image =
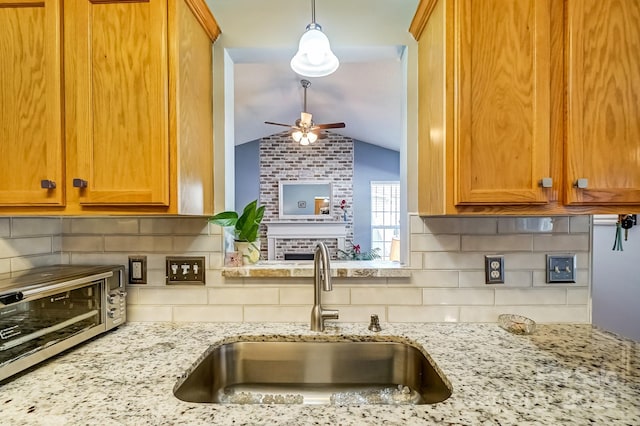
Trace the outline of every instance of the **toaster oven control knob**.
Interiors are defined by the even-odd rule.
[[[114,299],[115,295],[113,294],[109,294],[107,297],[107,302],[110,304],[115,304],[115,300]]]
[[[119,293],[120,297],[123,298],[127,295],[127,292],[122,290],[120,290]]]
[[[116,308],[110,308],[107,312],[108,317],[110,318],[114,318],[116,312]]]

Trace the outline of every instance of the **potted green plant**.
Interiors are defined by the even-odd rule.
[[[224,227],[233,227],[235,251],[239,252],[242,256],[244,261],[250,263],[254,263],[258,261],[260,257],[260,243],[258,239],[259,228],[264,215],[265,206],[258,206],[258,200],[254,200],[246,205],[240,215],[234,211],[224,211],[213,216],[208,219],[209,222]]]
[[[361,251],[360,244],[356,245],[351,242],[351,248],[344,250],[338,249],[338,260],[371,260],[380,259],[381,257],[379,248],[375,248],[369,251]]]

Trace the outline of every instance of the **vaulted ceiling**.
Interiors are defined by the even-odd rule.
[[[233,95],[233,101],[225,103],[233,106],[233,126],[235,143],[240,144],[286,130],[287,128],[263,124],[265,120],[292,124],[298,118],[303,106],[303,90],[299,80],[306,78],[312,83],[307,92],[307,111],[312,113],[315,123],[345,122],[347,126],[334,132],[362,141],[398,150],[404,134],[406,103],[405,65],[403,59],[406,44],[414,41],[407,31],[419,0],[316,0],[316,22],[321,25],[341,63],[337,71],[326,77],[312,78],[298,76],[288,65],[297,49],[297,44],[307,24],[311,22],[311,0],[206,0],[222,30],[222,34],[216,43],[224,45],[225,61],[233,70],[233,77],[225,83],[226,90]]]

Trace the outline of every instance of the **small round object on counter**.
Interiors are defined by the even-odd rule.
[[[502,314],[498,316],[498,322],[499,326],[508,331],[514,334],[525,335],[531,334],[535,331],[536,327],[535,321],[525,317],[513,314]]]

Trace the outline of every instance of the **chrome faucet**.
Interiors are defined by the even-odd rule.
[[[327,291],[332,291],[330,264],[328,251],[326,246],[323,242],[319,242],[316,246],[314,254],[314,305],[311,312],[311,319],[310,326],[312,331],[324,331],[324,319],[338,319],[339,315],[337,310],[324,310],[321,303],[321,295],[322,290]]]

